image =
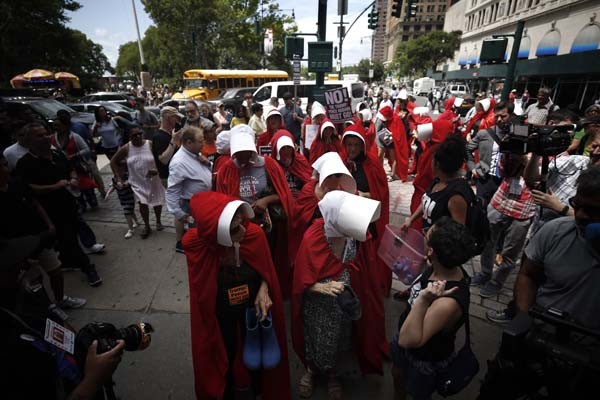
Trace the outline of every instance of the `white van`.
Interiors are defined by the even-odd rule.
[[[278,82],[269,82],[262,85],[255,91],[253,97],[255,102],[262,104],[263,106],[267,106],[272,97],[278,97],[280,107],[284,106],[283,95],[287,92],[294,93],[294,86],[293,81],[280,81]],[[352,110],[356,110],[357,105],[364,100],[364,84],[361,82],[339,81],[325,81],[324,85],[330,89],[346,87],[352,100]],[[315,81],[301,81],[297,88],[297,96],[301,98],[302,102],[302,110],[305,111],[309,98],[314,98],[313,94],[316,83]]]
[[[418,96],[421,95],[427,95],[432,92],[435,86],[435,79],[427,77],[416,79],[413,83],[413,94]]]
[[[454,96],[461,97],[469,93],[469,87],[463,84],[450,84],[446,86],[447,92]]]

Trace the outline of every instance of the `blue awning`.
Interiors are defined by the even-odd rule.
[[[536,56],[540,57],[547,56],[554,56],[558,54],[559,45],[560,45],[561,36],[559,31],[555,29],[552,29],[545,34],[542,39],[539,43],[536,52]]]
[[[598,49],[600,42],[600,27],[594,23],[590,23],[583,28],[581,30],[578,34],[573,42],[570,52],[575,53],[584,52]]]
[[[526,59],[530,56],[529,55],[531,44],[531,40],[529,36],[524,36],[521,40],[520,44],[517,58],[520,59]]]

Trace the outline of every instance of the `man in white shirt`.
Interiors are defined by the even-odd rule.
[[[539,88],[537,95],[537,102],[531,105],[525,110],[524,114],[527,119],[527,123],[531,124],[540,125],[545,125],[547,122],[548,115],[560,108],[554,104],[550,98],[550,90],[545,88]]]
[[[189,126],[183,129],[182,138],[182,147],[172,158],[169,165],[168,187],[166,193],[167,208],[183,226],[190,218],[189,202],[194,193],[210,191],[212,187],[212,173],[210,164],[206,164],[206,159],[199,154],[204,144],[204,137],[202,129],[193,126]],[[176,229],[176,251],[183,254],[183,248],[181,243],[181,239],[183,235],[183,229]]]
[[[9,170],[11,171],[15,169],[18,160],[29,152],[28,147],[25,142],[24,134],[24,130],[20,129],[17,133],[16,142],[4,150],[3,155],[7,162]]]

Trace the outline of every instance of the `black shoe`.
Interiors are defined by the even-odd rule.
[[[185,254],[185,252],[183,248],[182,242],[181,241],[177,241],[176,243],[175,250],[177,253]]]
[[[61,265],[60,269],[61,267],[62,272],[80,271],[81,271],[81,269],[80,267],[68,266],[63,266]]]
[[[96,287],[101,285],[102,283],[102,279],[98,274],[94,266],[91,266],[89,270],[85,273],[87,277],[88,284],[93,287]]]

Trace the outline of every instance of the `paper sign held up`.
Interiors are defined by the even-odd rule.
[[[329,118],[335,123],[342,123],[351,120],[353,115],[351,101],[347,88],[343,87],[329,90],[324,92],[325,96],[325,102]]]

